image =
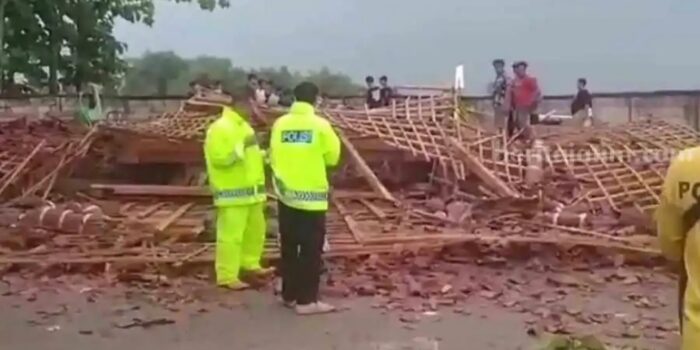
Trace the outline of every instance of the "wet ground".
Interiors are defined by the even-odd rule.
[[[62,281],[61,288],[19,286],[17,280],[4,284],[0,299],[0,338],[2,350],[151,349],[256,349],[260,350],[329,349],[407,350],[460,349],[533,349],[538,340],[531,333],[539,332],[533,324],[533,313],[504,307],[493,301],[477,296],[469,299],[457,308],[442,308],[437,311],[412,314],[377,309],[373,298],[334,299],[335,303],[348,309],[341,312],[323,316],[299,317],[279,305],[270,291],[258,292],[252,291],[239,294],[225,293],[208,288],[187,292],[193,295],[187,302],[165,303],[146,291],[125,291],[118,287],[111,290],[78,280]],[[592,333],[610,343],[636,346],[641,349],[674,349],[677,339],[672,330],[662,337],[638,327],[639,331],[624,335],[611,324],[639,325],[651,318],[664,330],[675,322],[675,288],[672,280],[661,277],[653,283],[637,284],[612,284],[594,293],[568,292],[563,304],[567,310],[578,309],[585,313],[610,315],[614,322],[572,326],[577,332]],[[630,293],[654,301],[654,305],[629,301]],[[44,285],[56,285],[53,281],[47,280]]]
[[[350,303],[351,309],[340,313],[323,316],[301,318],[278,306],[271,297],[249,295],[245,306],[230,309],[219,308],[198,316],[188,316],[186,321],[178,320],[173,325],[155,326],[151,328],[117,329],[111,323],[108,305],[102,305],[53,323],[39,326],[31,326],[26,323],[27,317],[34,317],[27,309],[3,310],[3,317],[0,323],[0,336],[3,340],[3,349],[151,349],[156,348],[179,349],[257,349],[262,350],[287,349],[463,349],[466,343],[473,349],[518,349],[521,345],[531,343],[523,329],[522,317],[480,308],[468,316],[451,314],[428,316],[410,329],[395,317],[390,315],[383,315],[362,302]],[[151,316],[159,313],[153,310],[146,310]]]

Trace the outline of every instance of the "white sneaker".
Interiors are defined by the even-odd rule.
[[[304,305],[296,305],[295,310],[298,315],[310,315],[330,313],[335,311],[337,309],[332,305],[321,302],[317,302]]]
[[[281,297],[279,297],[279,301],[285,308],[294,309],[296,305],[296,301],[286,301]]]

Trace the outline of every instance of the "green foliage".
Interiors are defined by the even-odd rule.
[[[160,52],[156,53],[147,53],[141,60],[137,62],[133,71],[129,76],[135,76],[136,81],[127,79],[126,86],[127,89],[132,89],[152,83],[155,87],[158,94],[165,95],[168,93],[168,89],[171,83],[186,71],[188,67],[186,62],[178,56],[172,52]]]
[[[214,10],[217,6],[220,7],[229,7],[231,3],[227,0],[199,0],[197,1],[202,9],[207,10]],[[175,2],[186,2],[188,3],[192,1],[190,0],[175,0]]]
[[[208,56],[202,56],[187,60],[177,57],[173,52],[150,52],[139,58],[129,60],[129,68],[126,75],[125,87],[121,93],[132,95],[164,95],[163,90],[159,88],[159,82],[166,81],[168,94],[184,94],[189,91],[189,83],[196,80],[213,82],[217,80],[221,81],[225,89],[234,93],[243,93],[246,87],[248,71],[233,65],[230,59]],[[361,87],[357,86],[347,75],[332,72],[327,68],[305,74],[298,72],[292,72],[286,65],[278,68],[263,68],[250,71],[263,79],[271,80],[276,87],[284,89],[290,89],[300,82],[307,80],[316,83],[324,94],[331,95],[340,95],[355,94],[361,91]],[[164,69],[164,67],[176,67],[177,69]],[[175,65],[174,61],[185,63]]]
[[[122,19],[132,23],[153,24],[155,7],[153,0],[0,0],[0,41],[0,84],[12,77],[14,73],[22,73],[34,84],[41,86],[48,86],[53,93],[57,91],[59,75],[79,90],[86,82],[95,82],[103,84],[109,89],[111,85],[116,85],[126,66],[121,57],[125,51],[126,45],[112,36],[116,19]],[[208,10],[229,6],[229,0],[196,0],[201,9]],[[173,0],[177,2],[193,2],[186,0]],[[167,83],[164,88],[161,82],[161,88],[167,90]]]
[[[181,94],[188,91],[190,81],[197,79],[221,80],[228,91],[241,92],[245,89],[247,71],[234,67],[229,59],[203,56],[190,60],[185,60],[170,52],[147,53],[142,58],[126,61],[122,58],[127,46],[113,36],[115,22],[119,19],[134,23],[153,24],[155,8],[153,0],[0,0],[0,38],[0,84],[12,78],[15,73],[22,73],[35,88],[48,86],[50,92],[58,92],[59,80],[80,90],[89,82],[101,83],[107,91],[116,91],[124,83],[122,93],[137,94]],[[274,68],[264,68],[255,72],[261,77],[272,80],[279,88],[290,88],[304,79],[317,83],[324,93],[331,95],[356,93],[359,89],[347,76],[335,73],[326,68],[306,74],[291,71],[286,67]],[[230,5],[229,0],[170,0],[179,3],[197,3],[201,9],[209,11]]]

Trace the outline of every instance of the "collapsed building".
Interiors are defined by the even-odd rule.
[[[658,119],[615,126],[601,125],[585,129],[563,126],[535,126],[537,138],[533,143],[510,139],[485,127],[480,115],[465,107],[453,89],[413,88],[401,92],[389,107],[369,110],[354,101],[324,101],[317,113],[331,122],[343,142],[342,163],[333,176],[333,193],[327,222],[330,248],[326,256],[354,256],[452,246],[468,243],[491,245],[528,244],[587,247],[607,252],[622,252],[653,259],[658,256],[650,215],[657,205],[665,171],[674,152],[700,144],[700,134],[687,127]],[[19,118],[2,122],[0,129],[0,227],[0,264],[3,272],[30,267],[72,269],[79,270],[107,264],[124,270],[156,265],[181,266],[213,261],[211,201],[203,168],[202,144],[206,128],[215,118],[221,96],[186,101],[178,112],[145,117],[117,116],[88,130],[63,120]],[[263,141],[275,118],[286,112],[284,108],[256,105],[250,119]],[[278,257],[273,191],[269,192],[270,223],[265,256],[271,259]]]

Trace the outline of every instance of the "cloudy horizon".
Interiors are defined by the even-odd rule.
[[[510,61],[523,59],[530,62],[532,73],[538,77],[546,94],[572,93],[577,78],[586,76],[593,91],[700,89],[700,82],[691,72],[700,70],[700,48],[684,37],[697,32],[695,19],[700,13],[700,2],[677,0],[662,1],[654,0],[500,0],[439,0],[429,6],[424,1],[374,0],[323,0],[269,1],[233,0],[230,8],[207,12],[191,4],[177,4],[162,0],[156,0],[156,20],[153,27],[119,23],[116,30],[117,37],[129,45],[128,56],[138,56],[147,51],[173,51],[184,57],[207,55],[230,58],[234,65],[249,68],[287,65],[290,69],[305,71],[326,67],[349,75],[359,83],[366,74],[388,75],[394,83],[435,85],[451,83],[455,65],[465,65],[466,94],[483,94],[493,74],[490,65],[491,59],[499,57]]]

